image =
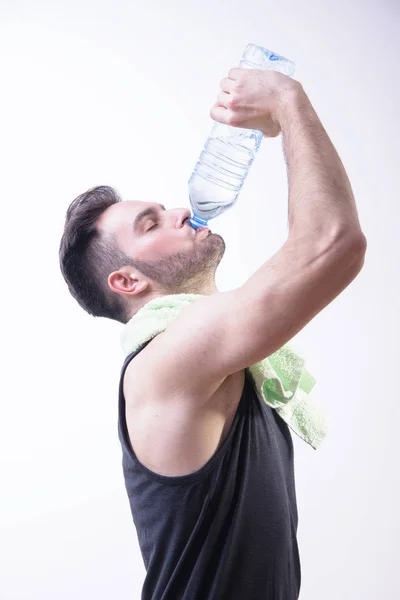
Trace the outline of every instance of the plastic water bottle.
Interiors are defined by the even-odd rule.
[[[193,214],[188,223],[196,230],[207,225],[209,220],[218,216],[234,205],[261,143],[263,136],[261,131],[229,126],[219,123],[215,123],[188,183],[190,202]],[[253,44],[248,44],[239,65],[240,68],[275,70],[289,76],[293,75],[295,66],[293,62],[269,50]]]

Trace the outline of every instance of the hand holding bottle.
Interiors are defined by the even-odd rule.
[[[302,89],[301,84],[290,77],[277,71],[254,69],[233,68],[229,71],[228,76],[223,79],[220,84],[221,89],[218,95],[217,101],[210,110],[211,117],[216,121],[230,126],[261,131],[265,137],[277,137],[281,131],[281,116],[284,109],[284,103],[291,92]]]
[[[238,67],[230,70],[227,77],[221,81],[221,89],[216,103],[211,109],[210,113],[215,122],[194,169],[188,183],[190,203],[193,211],[189,224],[195,229],[206,226],[209,220],[218,216],[234,205],[262,141],[263,137],[278,137],[285,112],[282,107],[284,98],[292,97],[290,90],[297,89],[302,90],[302,86],[291,79],[295,69],[295,63],[271,50],[252,44],[248,44],[243,54]]]

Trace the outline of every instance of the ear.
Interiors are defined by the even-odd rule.
[[[134,296],[144,291],[148,287],[149,283],[138,274],[133,271],[129,273],[128,271],[120,270],[111,273],[108,278],[108,285],[113,292]]]

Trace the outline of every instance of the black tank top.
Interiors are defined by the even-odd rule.
[[[170,477],[154,473],[139,462],[131,447],[126,423],[123,390],[123,377],[128,364],[137,353],[146,346],[148,342],[125,359],[121,374],[119,393],[119,437],[122,447],[122,462],[126,488],[146,572],[141,598],[145,600],[297,600],[300,588],[300,565],[296,535],[298,522],[295,489],[292,439],[287,424],[258,396],[250,371],[246,369],[244,386],[240,402],[229,433],[214,455],[200,470],[187,475]]]

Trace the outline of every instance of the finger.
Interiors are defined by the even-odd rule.
[[[227,124],[228,112],[228,111],[225,107],[218,104],[214,104],[216,105],[213,105],[210,111],[210,115],[213,120],[218,122]]]
[[[220,85],[221,89],[225,92],[230,93],[233,91],[234,87],[234,81],[231,79],[227,77],[221,80]]]
[[[236,81],[242,73],[243,69],[239,68],[232,68],[228,73],[228,78],[234,81]]]
[[[228,108],[229,104],[230,94],[223,91],[220,91],[218,95],[217,103],[226,108]]]

